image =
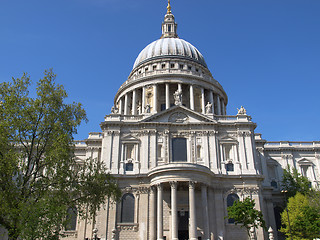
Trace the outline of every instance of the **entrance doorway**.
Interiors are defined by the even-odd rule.
[[[189,227],[188,229],[189,223],[189,212],[187,211],[178,211],[178,239],[181,240],[188,240],[189,238]]]

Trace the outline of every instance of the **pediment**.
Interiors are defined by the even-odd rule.
[[[138,142],[139,140],[139,139],[135,137],[130,134],[123,136],[121,139],[122,142],[127,142],[125,141],[130,142]]]
[[[237,139],[234,137],[228,134],[224,134],[226,135],[222,135],[219,139],[220,142],[237,142]]]
[[[313,163],[309,160],[305,158],[303,158],[297,161],[299,165],[313,165]]]
[[[216,122],[215,120],[207,116],[194,111],[183,106],[175,106],[156,114],[149,117],[141,121],[142,122],[162,122],[181,123],[195,123],[212,122]]]

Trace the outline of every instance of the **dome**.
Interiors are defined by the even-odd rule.
[[[166,57],[186,59],[194,61],[202,65],[207,68],[203,55],[190,43],[182,39],[176,38],[163,38],[153,42],[147,46],[141,51],[136,60],[134,64],[133,69],[137,68],[141,64],[150,60]]]

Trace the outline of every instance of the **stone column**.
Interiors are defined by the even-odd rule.
[[[128,113],[128,94],[129,93],[125,94],[125,98],[124,109],[124,115],[127,115]]]
[[[134,89],[132,95],[132,115],[136,115],[137,113],[136,97],[136,89]]]
[[[145,113],[145,87],[143,87],[142,90],[142,97],[141,95],[142,101],[142,110],[141,108],[142,113]]]
[[[219,95],[217,95],[217,115],[221,115],[221,104]]]
[[[190,91],[189,89],[190,93],[190,109],[193,110],[194,110],[194,90],[193,85],[190,85]]]
[[[205,114],[205,99],[204,88],[201,88],[201,102],[202,114]]]
[[[158,99],[157,101],[158,97],[158,89],[156,84],[154,85],[153,86],[153,91],[154,93],[153,98],[154,96],[153,103],[154,106],[153,107],[153,112],[156,113],[157,113],[158,109]]]
[[[223,98],[221,102],[222,104],[221,103],[222,107],[222,115],[226,115],[226,108],[225,103]]]
[[[207,187],[206,185],[202,185],[201,188],[202,202],[203,220],[204,239],[205,240],[209,240],[209,220],[208,209],[207,192]]]
[[[157,240],[163,240],[163,191],[162,186],[163,185],[159,184],[157,186]]]
[[[170,182],[171,188],[171,207],[172,227],[171,232],[172,236],[171,239],[174,240],[178,240],[178,224],[177,207],[177,182]]]
[[[209,92],[209,100],[212,105],[212,113],[215,114],[214,105],[214,101],[213,92],[211,89]]]
[[[156,238],[156,221],[155,216],[156,218],[156,211],[155,213],[156,207],[156,199],[155,188],[156,187],[152,186],[150,188],[150,240],[155,240]]]
[[[170,107],[170,87],[169,89],[170,86],[167,82],[165,85],[166,102],[166,109],[169,109]]]
[[[180,83],[178,83],[178,90],[181,91],[182,91],[182,84]]]
[[[195,193],[195,182],[191,182],[190,180],[189,185],[189,224],[189,239],[192,240],[197,240],[197,231],[196,216],[196,212]]]
[[[119,114],[122,114],[123,107],[122,106],[123,102],[122,104],[122,98],[120,98],[119,101]]]

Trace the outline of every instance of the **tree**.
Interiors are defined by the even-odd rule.
[[[309,194],[311,191],[310,183],[308,179],[297,172],[297,169],[293,168],[291,172],[291,170],[289,166],[287,167],[288,168],[283,170],[283,174],[282,185],[283,189],[287,191],[287,194],[288,198],[291,197],[295,196],[297,192],[299,192],[305,195],[305,194]]]
[[[311,240],[317,238],[320,234],[320,212],[318,208],[309,201],[313,201],[309,197],[298,192],[294,197],[289,198],[287,206],[288,210],[288,214],[284,211],[281,215],[281,220],[284,225],[280,231],[284,233],[289,237],[295,240]],[[289,225],[289,218],[290,220],[290,228]]]
[[[29,76],[25,74],[19,79],[12,78],[12,82],[5,82],[0,84],[0,193],[0,224],[7,229],[10,239],[57,239],[63,232],[64,227],[68,222],[66,215],[68,207],[75,207],[80,217],[88,216],[92,217],[108,196],[117,201],[120,195],[120,191],[114,179],[107,173],[103,163],[95,159],[89,159],[83,162],[76,162],[74,156],[74,142],[73,135],[82,121],[87,121],[85,112],[80,103],[65,104],[67,93],[61,85],[55,83],[55,74],[50,70],[45,72],[44,77],[37,82],[36,97],[29,97],[29,91],[31,84]]]
[[[255,201],[248,197],[241,201],[235,201],[233,205],[227,208],[228,216],[226,217],[235,219],[234,220],[236,225],[240,223],[244,225],[240,226],[246,228],[246,230],[249,237],[250,235],[250,228],[253,227],[258,228],[259,226],[266,230],[266,227],[262,212],[254,208],[255,206]]]

